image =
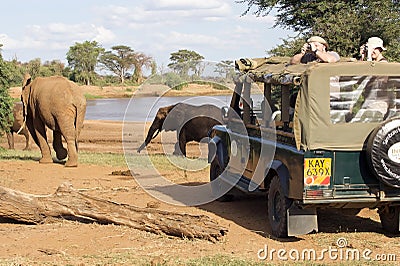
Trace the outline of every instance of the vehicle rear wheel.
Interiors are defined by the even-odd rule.
[[[284,195],[283,190],[281,186],[279,176],[276,175],[272,178],[268,192],[268,200],[267,204],[268,208],[268,218],[271,228],[272,234],[277,237],[288,237],[287,222],[287,211],[291,205],[292,201]]]
[[[400,146],[400,118],[393,118],[383,123],[373,131],[369,137],[366,150],[368,162],[375,176],[385,184],[391,187],[400,188],[400,155],[398,151]]]
[[[234,196],[228,192],[224,194],[225,191],[227,191],[228,184],[221,180],[221,178],[217,178],[223,173],[224,170],[219,164],[216,158],[211,162],[210,171],[210,179],[211,185],[212,195],[218,197],[217,200],[223,202],[232,201]]]
[[[391,206],[389,207],[383,207],[378,210],[379,214],[381,220],[382,228],[386,231],[393,234],[399,234],[399,224],[400,206]]]

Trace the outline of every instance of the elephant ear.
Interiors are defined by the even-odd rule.
[[[177,127],[178,128],[180,128],[183,124],[184,122],[188,122],[186,121],[185,120],[186,115],[185,110],[184,110],[181,108],[176,108],[173,110],[175,114],[175,116]],[[180,105],[179,107],[181,107]]]
[[[24,76],[24,78],[22,86],[23,89],[31,83],[32,79],[30,75],[31,74],[26,73]]]
[[[24,76],[24,78],[22,86],[21,100],[23,105],[23,109],[24,123],[25,124],[26,117],[27,115],[28,105],[30,94],[30,89],[26,88],[31,84],[32,79],[30,75],[27,72]]]
[[[184,113],[182,113],[181,103],[177,103],[179,104],[173,105],[168,107],[165,119],[163,122],[163,129],[166,131],[172,131],[176,130],[181,127],[181,123],[183,122],[184,118]]]

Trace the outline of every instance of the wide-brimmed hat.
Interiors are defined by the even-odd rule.
[[[329,47],[329,46],[326,40],[321,37],[317,36],[313,36],[311,37],[306,41],[309,42],[318,42],[326,46],[327,50]]]
[[[368,39],[367,46],[369,48],[375,49],[376,48],[381,48],[383,50],[387,50],[383,45],[383,40],[378,37],[372,37]]]

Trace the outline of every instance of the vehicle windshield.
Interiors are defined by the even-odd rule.
[[[400,112],[400,76],[330,76],[330,116],[332,124],[345,123],[356,123],[381,122],[399,114]]]

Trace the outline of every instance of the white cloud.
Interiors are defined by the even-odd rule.
[[[66,53],[71,45],[72,45],[76,42],[82,42],[87,40],[91,41],[94,40],[101,44],[101,45],[110,43],[114,41],[116,37],[114,33],[102,26],[97,26],[93,24],[88,24],[86,23],[76,24],[52,23],[44,26],[36,25],[30,25],[26,26],[25,32],[20,39],[10,37],[6,34],[0,34],[0,43],[4,44],[3,50],[17,50],[46,51],[49,53],[52,51],[62,51]]]
[[[154,9],[173,10],[195,10],[202,9],[215,10],[227,5],[226,1],[216,0],[175,0],[148,0],[146,4],[147,7],[154,10]]]
[[[83,23],[77,24],[52,23],[47,25],[41,26],[35,25],[31,25],[27,27],[27,35],[34,39],[38,40],[45,41],[51,40],[57,42],[63,42],[93,40],[104,42],[108,42],[112,41],[115,37],[114,33],[102,26],[97,26],[93,24]]]
[[[115,5],[111,5],[102,7],[97,7],[96,10],[99,16],[104,18],[103,23],[118,26],[127,26],[131,28],[136,28],[147,27],[157,25],[161,26],[172,25],[177,25],[189,20],[193,21],[197,20],[212,21],[220,20],[228,17],[232,15],[232,10],[230,5],[226,1],[210,0],[201,1],[195,0],[186,1],[180,0],[150,0],[141,5],[136,5],[132,7],[127,7]]]

